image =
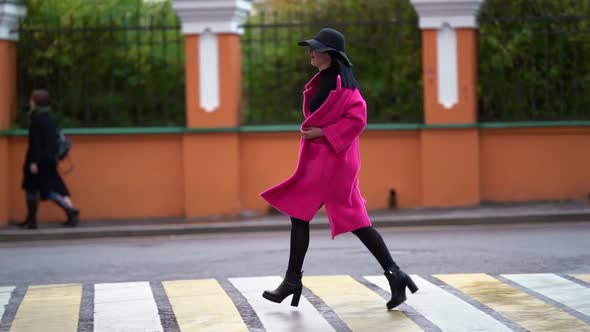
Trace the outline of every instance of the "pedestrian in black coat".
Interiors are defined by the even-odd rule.
[[[51,114],[50,105],[51,101],[49,94],[46,90],[34,90],[30,98],[30,123],[28,133],[28,147],[23,168],[23,178],[22,187],[25,191],[28,212],[26,220],[18,225],[30,229],[37,229],[37,220],[36,216],[39,200],[51,200],[63,209],[67,216],[66,226],[77,226],[79,210],[74,207],[69,199],[70,194],[58,170],[58,161],[57,156],[58,127]]]

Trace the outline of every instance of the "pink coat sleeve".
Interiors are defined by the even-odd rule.
[[[366,102],[361,98],[359,98],[344,112],[342,117],[335,123],[322,127],[324,134],[330,145],[337,154],[343,151],[359,136],[366,126]]]

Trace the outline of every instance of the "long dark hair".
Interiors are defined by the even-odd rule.
[[[341,82],[343,87],[348,88],[355,89],[359,89],[360,87],[353,74],[352,66],[349,66],[347,61],[341,57],[338,53],[333,51],[329,51],[332,59],[332,66],[337,69],[341,77]]]

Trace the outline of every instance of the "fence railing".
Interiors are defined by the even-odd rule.
[[[24,22],[21,26],[18,44],[18,80],[19,110],[27,109],[30,91],[35,88],[47,88],[54,99],[53,107],[62,127],[117,127],[140,126],[176,126],[185,124],[184,39],[180,31],[180,22],[165,23],[156,17],[138,18],[131,20],[110,17],[80,18],[67,18],[41,24]],[[18,121],[20,126],[26,126],[26,116],[22,111]]]
[[[184,38],[177,18],[162,20],[156,16],[136,17],[127,14],[123,17],[66,18],[29,22],[27,17],[19,30],[18,53],[18,93],[19,109],[26,109],[30,92],[35,88],[48,88],[54,99],[54,109],[63,127],[183,126],[185,122]],[[244,104],[241,118],[243,124],[291,124],[300,122],[303,85],[317,70],[310,66],[307,49],[297,46],[297,41],[312,37],[321,27],[333,27],[343,32],[347,39],[347,53],[354,64],[354,71],[368,105],[369,123],[423,123],[421,38],[416,15],[409,1],[380,2],[383,7],[352,10],[345,7],[320,10],[297,7],[295,11],[254,11],[244,26],[245,32],[242,38]],[[497,7],[498,2],[488,0],[479,17],[478,88],[480,121],[518,121],[590,120],[590,57],[590,13],[543,15],[527,9],[510,17]],[[26,114],[21,112],[17,124],[26,127]]]
[[[536,16],[504,17],[495,15],[493,10],[485,10],[479,17],[480,30],[478,59],[479,101],[480,121],[497,121],[501,122],[526,121],[590,120],[590,58],[586,55],[590,53],[590,15]]]
[[[297,123],[301,122],[302,93],[304,85],[318,69],[310,66],[308,49],[297,45],[298,41],[313,37],[322,27],[330,27],[342,31],[346,38],[346,52],[353,63],[355,75],[361,87],[361,91],[367,102],[369,122],[422,122],[422,110],[421,39],[416,16],[410,2],[396,1],[390,7],[379,10],[354,11],[335,7],[330,10],[284,11],[266,11],[254,12],[244,27],[245,33],[242,40],[244,96],[243,122],[247,124],[266,124]]]

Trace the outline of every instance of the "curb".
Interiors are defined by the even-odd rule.
[[[131,226],[112,226],[68,228],[54,228],[34,230],[26,230],[12,229],[0,231],[0,243],[8,242],[91,239],[106,238],[162,236],[257,232],[290,231],[290,224],[286,218],[284,221],[247,221],[221,222],[202,224],[135,225]],[[372,222],[374,226],[382,228],[389,227],[409,227],[479,225],[521,224],[540,223],[590,222],[590,212],[569,212],[571,213],[538,214],[471,216],[432,216],[428,217],[404,216],[393,217],[389,216],[373,217]],[[311,230],[330,229],[327,218],[319,218],[311,224]]]

